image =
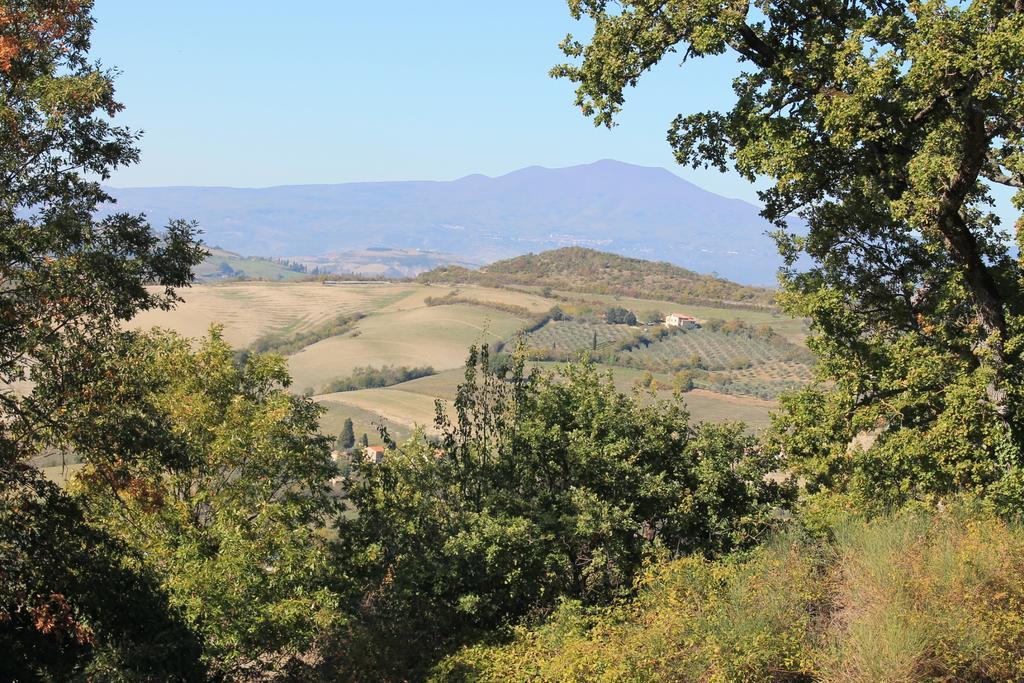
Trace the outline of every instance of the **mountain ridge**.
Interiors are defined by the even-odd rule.
[[[364,249],[373,246],[441,252],[471,263],[487,263],[530,252],[575,245],[598,247],[624,256],[664,260],[697,272],[712,272],[745,284],[772,284],[781,261],[767,232],[771,227],[751,204],[711,193],[663,168],[641,166],[603,159],[590,164],[556,168],[530,166],[492,177],[477,173],[453,180],[374,181],[351,183],[291,185],[251,188],[178,186],[158,188],[107,188],[118,203],[105,211],[143,212],[158,226],[174,218],[195,218],[205,233],[206,241],[239,253],[289,258]]]

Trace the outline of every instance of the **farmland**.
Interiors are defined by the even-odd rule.
[[[724,393],[770,399],[810,381],[812,359],[806,349],[775,333],[774,329],[713,323],[701,328],[667,330],[658,326],[643,328],[625,325],[609,325],[599,321],[571,320],[551,321],[526,336],[524,342],[531,356],[551,360],[570,360],[582,352],[608,365],[672,374],[683,371],[693,386]]]
[[[381,424],[397,439],[405,438],[418,425],[432,430],[435,399],[451,400],[460,379],[468,346],[485,343],[510,350],[517,345],[523,329],[533,329],[525,338],[527,348],[545,351],[531,363],[538,367],[551,367],[550,359],[572,358],[597,346],[595,358],[601,368],[611,372],[618,387],[627,392],[640,385],[649,395],[668,399],[678,386],[677,373],[699,359],[684,401],[696,420],[741,420],[756,429],[765,425],[775,396],[810,379],[802,322],[790,320],[771,310],[689,306],[671,302],[546,289],[527,285],[437,284],[402,281],[325,285],[317,282],[248,281],[199,284],[183,292],[184,301],[174,310],[145,312],[130,323],[135,330],[161,326],[194,338],[206,333],[212,323],[222,325],[226,339],[237,348],[283,348],[293,380],[292,391],[313,396],[326,410],[321,422],[325,433],[336,435],[345,419],[352,418],[357,436],[367,433],[372,443]],[[615,305],[643,314],[681,310],[704,319],[738,320],[745,326],[740,334],[708,329],[652,334],[662,328],[605,324],[594,317],[594,310]],[[361,368],[385,367],[433,367],[435,374],[392,386],[330,393],[327,385]],[[556,305],[570,312],[588,311],[578,318],[546,321],[543,317]],[[769,337],[753,334],[754,327],[769,325],[774,333]],[[647,343],[633,344],[639,334],[650,338]]]

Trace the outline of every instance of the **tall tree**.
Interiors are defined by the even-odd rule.
[[[338,447],[342,450],[346,450],[354,447],[355,443],[354,427],[351,418],[347,418],[344,422],[342,430],[337,440]]]
[[[176,221],[157,234],[141,216],[117,213],[97,219],[97,209],[110,199],[100,185],[114,169],[137,161],[136,134],[111,122],[122,107],[114,95],[112,72],[89,61],[88,50],[93,22],[89,0],[3,0],[0,4],[0,362],[0,475],[7,490],[0,500],[0,566],[4,567],[4,586],[22,586],[0,604],[0,630],[16,629],[4,635],[42,640],[56,647],[91,631],[67,671],[103,648],[105,636],[123,640],[140,635],[126,631],[115,634],[100,627],[88,596],[67,587],[89,587],[90,578],[66,582],[44,567],[65,564],[75,551],[38,543],[43,537],[26,530],[52,526],[50,515],[74,517],[63,494],[27,465],[27,460],[46,446],[66,447],[76,408],[99,401],[98,384],[108,380],[109,360],[121,345],[121,324],[142,309],[170,306],[175,300],[174,288],[191,282],[191,268],[203,256],[191,225]],[[142,431],[136,430],[131,438],[122,439],[118,457],[129,458],[143,445]],[[18,622],[13,616],[34,611],[60,612],[62,619]],[[71,537],[86,544],[86,529],[75,523]],[[77,571],[98,567],[110,558],[83,561]],[[30,657],[46,649],[37,644],[21,651]],[[126,426],[118,433],[125,438],[132,429]]]
[[[341,619],[337,597],[328,587],[330,569],[324,540],[318,533],[335,507],[327,483],[336,472],[329,456],[329,438],[318,433],[319,405],[285,391],[290,381],[282,357],[251,354],[240,367],[233,359],[233,351],[216,329],[193,350],[190,341],[168,332],[141,337],[126,358],[126,375],[131,375],[165,436],[136,458],[101,461],[98,457],[76,477],[71,489],[86,510],[86,519],[136,552],[129,565],[157,576],[173,605],[203,640],[205,662],[215,677],[246,681],[269,672],[279,675],[315,650],[315,643]],[[172,443],[187,457],[169,464],[164,450]],[[114,405],[105,411],[111,424],[130,419]],[[90,443],[79,446],[89,454]]]
[[[716,555],[752,545],[775,524],[792,491],[765,478],[776,459],[758,449],[740,425],[692,425],[680,402],[646,404],[623,394],[590,363],[570,365],[553,372],[526,375],[520,355],[500,374],[496,373],[486,347],[471,350],[464,377],[449,411],[439,404],[436,425],[442,436],[439,445],[414,437],[379,463],[359,462],[346,486],[346,496],[359,514],[339,519],[338,563],[360,590],[350,598],[356,626],[343,667],[356,667],[346,677],[360,679],[414,677],[440,650],[548,607],[564,596],[600,604],[629,591],[645,558],[654,553]]]
[[[1019,484],[1022,446],[1021,317],[1024,274],[990,205],[992,183],[1018,188],[1015,205],[1024,203],[1024,6],[1019,0],[976,0],[966,3],[851,0],[707,4],[691,0],[625,0],[612,6],[605,0],[569,0],[572,16],[594,21],[594,35],[586,44],[568,37],[561,47],[574,61],[552,71],[577,83],[576,104],[599,125],[612,125],[628,87],[669,54],[680,52],[684,61],[731,52],[740,62],[732,108],[676,117],[667,135],[679,163],[736,170],[746,179],[769,178],[775,183],[761,194],[765,216],[779,227],[778,240],[786,261],[782,300],[789,312],[811,318],[823,385],[789,401],[779,440],[807,466],[812,486],[857,486],[869,495],[881,484],[896,497]],[[1024,220],[1016,221],[1017,244],[1024,243]],[[792,215],[800,216],[806,231],[792,230]],[[803,271],[797,265],[802,253],[812,264]]]
[[[174,288],[191,282],[191,267],[202,257],[192,226],[177,221],[158,235],[141,216],[118,213],[97,220],[98,206],[112,200],[99,184],[116,168],[137,161],[136,134],[110,121],[123,107],[115,98],[111,72],[88,61],[91,2],[76,0],[5,0],[0,6],[0,282],[0,298],[4,321],[0,334],[0,440],[9,460],[13,449],[33,448],[40,438],[59,439],[61,407],[82,394],[121,323],[143,309],[169,306],[175,301]],[[25,395],[14,388],[27,379],[36,389]]]

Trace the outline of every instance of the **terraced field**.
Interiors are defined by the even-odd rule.
[[[775,344],[766,339],[730,334],[703,329],[697,329],[671,335],[662,340],[622,353],[627,362],[633,361],[648,367],[661,367],[669,370],[678,359],[698,356],[708,368],[714,370],[727,369],[745,361],[755,365],[786,363],[796,362],[799,350],[785,345]]]
[[[579,321],[553,321],[526,337],[527,347],[546,358],[569,359],[577,352],[594,350],[596,334],[596,351],[600,358],[613,365],[671,374],[685,368],[693,369],[691,380],[695,387],[727,394],[773,399],[804,384],[811,379],[810,354],[805,349],[782,338],[722,332],[704,328],[676,332],[658,340],[653,333],[659,328],[644,328]],[[635,338],[642,333],[649,341],[628,350],[620,350],[619,344]]]

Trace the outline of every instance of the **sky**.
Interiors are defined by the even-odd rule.
[[[391,180],[449,180],[475,173],[497,176],[529,165],[564,167],[609,158],[641,165],[663,167],[712,192],[757,203],[756,188],[735,174],[677,166],[665,137],[674,115],[729,107],[733,101],[731,83],[738,67],[732,55],[691,61],[682,68],[680,55],[669,55],[630,91],[616,128],[597,128],[573,106],[573,84],[548,77],[550,67],[565,60],[557,45],[570,32],[585,41],[589,26],[572,21],[564,0],[521,0],[511,3],[482,0],[407,1],[297,0],[290,2],[258,0],[95,0],[92,56],[118,70],[117,91],[126,108],[117,120],[143,133],[140,164],[116,171],[109,184],[120,187],[183,185],[250,187]],[[1018,214],[1009,204],[1010,189],[996,188],[996,212],[1009,227]]]
[[[117,92],[126,109],[117,120],[143,132],[141,163],[116,172],[110,182],[113,186],[220,185],[241,187],[381,180],[449,180],[473,173],[498,175],[529,165],[561,167],[610,158],[635,164],[664,167],[705,188],[729,197],[756,200],[755,189],[736,175],[678,167],[665,140],[667,130],[675,114],[729,106],[735,61],[728,57],[688,63],[684,70],[677,55],[664,61],[630,93],[617,128],[597,128],[573,106],[573,84],[548,77],[548,69],[565,59],[556,45],[569,32],[586,38],[588,26],[572,21],[564,0],[392,2],[220,0],[161,2],[130,0],[96,0],[92,56],[119,70]]]

